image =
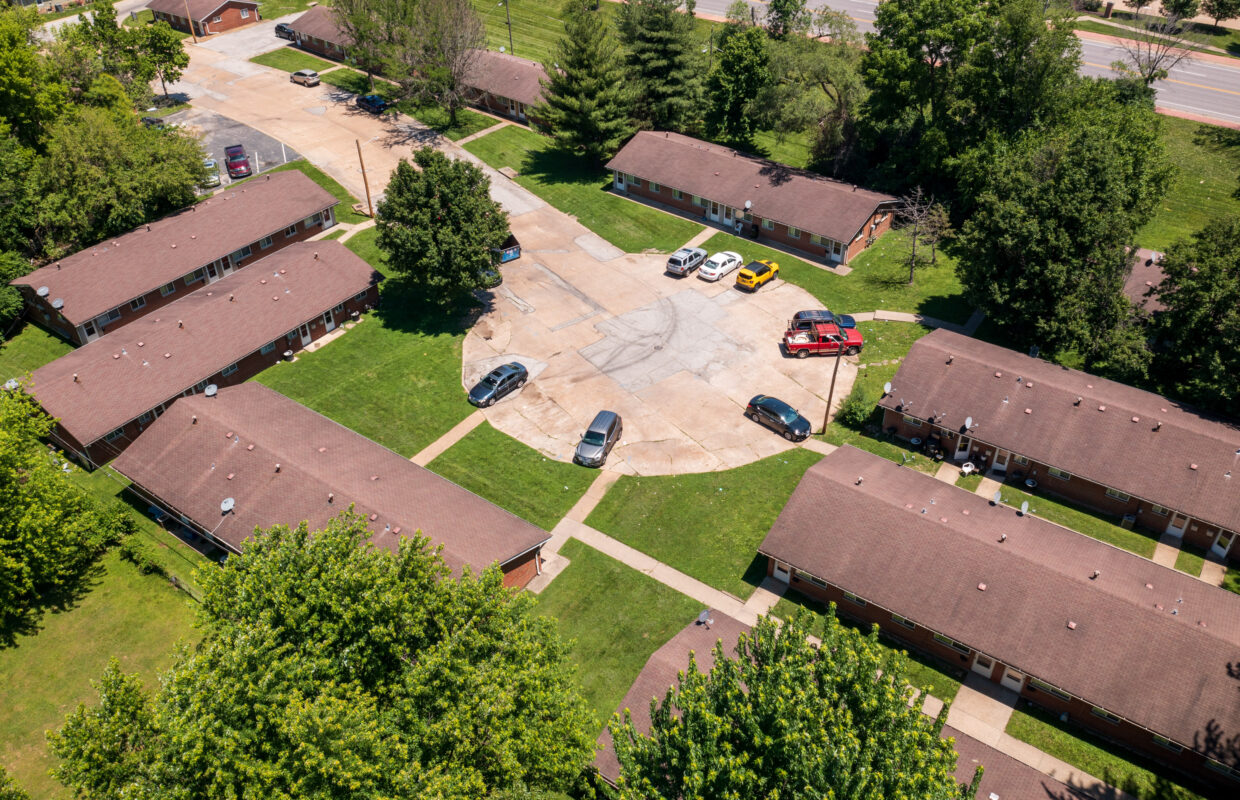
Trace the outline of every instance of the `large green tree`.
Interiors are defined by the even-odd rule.
[[[413,152],[413,165],[402,159],[393,173],[377,212],[378,246],[384,252],[388,265],[402,276],[425,299],[445,305],[455,304],[488,282],[488,276],[497,266],[496,252],[509,234],[507,213],[489,195],[490,179],[476,166],[468,161],[451,159],[433,148],[425,147]]]
[[[38,250],[52,257],[131,229],[137,225],[193,203],[196,187],[204,176],[201,147],[197,139],[178,130],[156,130],[143,127],[133,113],[119,113],[111,109],[85,107],[66,113],[52,128],[29,179],[29,194],[34,199],[33,232]]]
[[[1220,22],[1233,19],[1240,18],[1240,0],[1201,0],[1201,12],[1214,20],[1215,27],[1218,28]]]
[[[19,787],[14,779],[8,776],[3,766],[0,764],[0,800],[30,800],[29,796]]]
[[[936,720],[923,715],[911,699],[916,690],[906,683],[907,657],[879,646],[876,628],[868,637],[838,623],[833,610],[826,618],[820,646],[809,643],[806,617],[800,614],[782,627],[765,617],[737,643],[735,658],[729,655],[730,642],[717,643],[710,673],[700,674],[693,660],[661,702],[651,701],[651,729],[648,734],[636,730],[628,716],[614,718],[610,726],[620,767],[620,787],[622,800],[686,800],[803,798],[971,798],[976,787],[962,787],[953,778],[956,756],[949,741],[939,737],[947,709]]]
[[[46,126],[56,117],[67,100],[64,86],[48,74],[45,63],[39,54],[39,44],[33,34],[39,24],[38,15],[31,8],[0,7],[0,123],[5,123],[22,144],[30,147],[38,143]]]
[[[26,228],[29,222],[29,205],[26,188],[30,170],[35,158],[33,150],[23,144],[4,121],[0,120],[0,251],[25,249],[27,242]]]
[[[1128,362],[1100,349],[1106,344],[1134,345],[1132,337],[1112,338],[1129,320],[1131,307],[1121,293],[1136,229],[1147,221],[1166,190],[1172,173],[1161,141],[1158,117],[1146,104],[1118,102],[1116,90],[1103,80],[1080,90],[1075,110],[1056,124],[1028,131],[1011,141],[995,137],[984,147],[975,149],[962,161],[962,180],[976,203],[960,234],[958,271],[970,301],[987,312],[991,320],[1021,346],[1037,345],[1047,353],[1077,352],[1090,365],[1093,361]]]
[[[34,400],[21,387],[0,389],[0,493],[5,499],[0,505],[0,644],[11,644],[15,633],[23,629],[37,605],[59,602],[70,596],[91,564],[106,547],[132,530],[132,521],[120,506],[104,506],[73,483],[61,468],[63,460],[39,440],[52,429],[52,422],[38,407]]]
[[[28,274],[33,268],[28,261],[15,252],[0,251],[0,343],[6,338],[10,330],[22,314],[24,303],[19,291],[14,287],[9,285],[10,281]]]
[[[143,28],[140,37],[141,51],[154,75],[159,78],[163,95],[167,96],[166,82],[178,80],[189,63],[189,55],[185,51],[182,38],[178,36],[166,22],[162,20]]]
[[[1240,217],[1215,219],[1190,238],[1173,244],[1160,261],[1166,277],[1157,289],[1158,299],[1166,308],[1155,316],[1154,327],[1158,347],[1155,357],[1155,373],[1171,391],[1202,406],[1240,416]]]
[[[395,553],[367,546],[365,520],[345,513],[319,532],[281,527],[259,532],[241,556],[202,576],[204,641],[196,651],[182,652],[153,695],[112,666],[99,684],[101,703],[79,707],[50,741],[61,762],[56,775],[80,796],[96,798],[147,797],[253,797],[268,800],[419,797],[470,800],[510,788],[563,789],[572,784],[593,754],[592,720],[575,686],[566,648],[549,620],[536,614],[532,596],[506,590],[498,566],[453,578],[425,538],[405,538]]]
[[[759,28],[743,27],[727,36],[715,65],[708,77],[707,87],[710,105],[706,120],[707,133],[714,139],[745,147],[751,146],[757,127],[756,122],[764,117],[760,103],[772,82],[767,34]]]
[[[628,77],[635,89],[634,116],[644,127],[689,133],[696,132],[701,122],[702,72],[700,45],[694,40],[694,0],[685,0],[683,12],[681,0],[625,0],[618,10],[617,25],[629,70]]]
[[[543,90],[543,102],[530,111],[530,115],[546,126],[559,147],[599,160],[611,157],[633,130],[630,119],[631,95],[626,82],[626,73],[611,24],[593,0],[568,0],[563,11],[565,30],[544,67],[548,77]]]
[[[811,13],[807,9],[807,0],[771,0],[767,5],[764,20],[766,28],[772,37],[780,40],[791,34],[803,32],[810,25]]]

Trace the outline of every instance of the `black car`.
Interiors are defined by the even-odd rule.
[[[290,26],[284,23],[277,23],[274,30],[276,37],[292,41],[295,39],[295,35]]]
[[[357,106],[372,113],[380,114],[393,105],[392,103],[379,95],[372,94],[363,96],[359,95],[356,99]]]
[[[162,129],[165,124],[163,118],[149,117],[142,117],[140,121],[144,127],[151,128]]]
[[[524,386],[528,379],[528,371],[523,365],[517,362],[512,362],[496,368],[482,378],[470,391],[468,397],[470,403],[479,407],[489,407],[510,393]]]
[[[811,424],[794,409],[782,401],[774,397],[763,395],[757,395],[750,400],[744,414],[754,421],[762,424],[781,434],[788,441],[802,441],[811,434]]]

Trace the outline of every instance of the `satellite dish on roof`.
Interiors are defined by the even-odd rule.
[[[63,299],[57,298],[52,301],[51,305],[55,309],[59,309],[63,307],[64,303]]]
[[[1002,500],[1002,495],[1000,490],[996,490],[992,498],[992,503],[996,505],[1000,504]]]
[[[710,609],[704,609],[699,615],[697,619],[697,624],[702,625],[709,625],[713,623],[713,621],[710,617]]]
[[[1023,501],[1021,505],[1021,514],[1024,515],[1028,513],[1029,505],[1028,501]]]
[[[218,386],[214,384],[210,384],[205,387],[204,394],[208,397],[212,397],[216,395],[218,391]]]
[[[11,391],[19,387],[19,382],[15,379],[11,378],[4,383],[4,388]]]
[[[890,394],[892,390],[892,383],[889,381],[884,384],[884,394]]]
[[[971,416],[966,417],[965,425],[966,429],[973,428],[973,421]]]
[[[36,290],[36,294],[40,297],[46,297],[49,295],[50,291],[49,287],[45,286],[41,286]]]
[[[227,497],[221,502],[220,506],[221,512],[225,514],[233,510],[235,503],[235,499],[231,497]]]

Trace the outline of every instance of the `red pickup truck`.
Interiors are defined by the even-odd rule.
[[[798,329],[790,322],[789,328],[784,335],[783,344],[788,354],[803,359],[813,354],[834,355],[842,349],[844,355],[856,355],[864,348],[864,341],[860,332],[855,328],[841,328],[833,323],[815,323],[807,329]]]

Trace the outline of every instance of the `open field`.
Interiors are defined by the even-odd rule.
[[[1165,116],[1161,118],[1164,140],[1171,161],[1178,170],[1164,199],[1160,202],[1152,219],[1136,235],[1140,246],[1159,251],[1165,250],[1172,242],[1186,237],[1202,228],[1209,220],[1240,213],[1240,131]]]
[[[12,336],[0,343],[0,384],[12,378],[21,378],[26,372],[31,372],[71,351],[74,347],[65,340],[33,324],[27,322],[22,324]]]
[[[305,69],[322,71],[338,65],[303,51],[290,44],[281,48],[253,57],[249,61],[291,73]]]

